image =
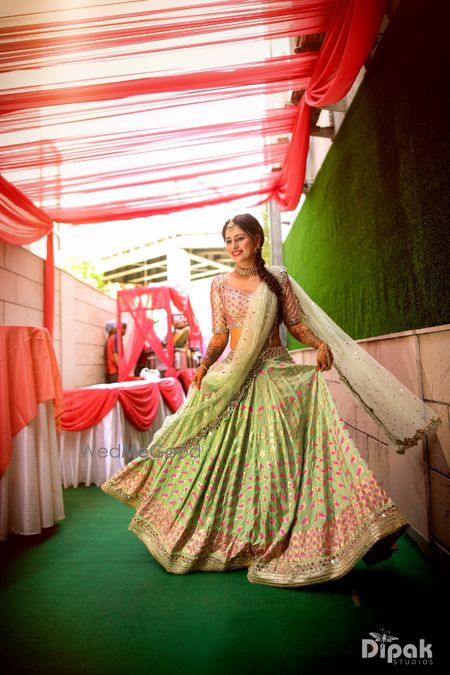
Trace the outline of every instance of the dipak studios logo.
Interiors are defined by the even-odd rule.
[[[362,639],[362,659],[380,659],[387,663],[397,665],[433,665],[432,644],[427,642],[422,638],[419,639],[418,644],[410,643],[402,645],[398,642],[399,638],[391,635],[389,631],[382,629],[381,633],[370,632],[371,639]]]

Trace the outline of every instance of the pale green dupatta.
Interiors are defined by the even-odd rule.
[[[334,366],[341,381],[359,403],[378,425],[401,455],[406,448],[414,446],[430,432],[437,428],[441,421],[432,408],[416,396],[354,340],[341,329],[306,293],[296,281],[290,278],[292,287],[301,305],[304,321],[313,332],[330,345],[334,358]],[[446,457],[450,464],[450,457]]]
[[[186,400],[176,413],[167,417],[148,448],[151,457],[169,450],[183,450],[196,446],[209,430],[218,426],[224,417],[230,413],[263,362],[272,337],[277,309],[277,299],[263,281],[251,299],[240,339],[231,359],[214,364],[203,379],[200,392],[195,386],[191,386]],[[400,453],[414,445],[429,432],[437,427],[440,420],[432,409],[409,390],[335,323],[305,292],[291,277],[291,285],[300,305],[305,323],[315,334],[330,345],[334,356],[334,365],[342,382],[381,428]],[[273,266],[268,268],[281,282],[282,268]]]
[[[156,433],[148,449],[150,456],[156,456],[173,451],[179,452],[197,446],[200,440],[209,430],[218,426],[224,417],[230,413],[234,404],[242,395],[245,389],[251,382],[264,357],[265,352],[270,345],[277,309],[277,298],[269,289],[265,282],[261,282],[256,291],[251,298],[240,338],[231,358],[212,365],[203,379],[200,391],[193,385],[189,388],[186,400],[176,413],[167,417],[162,426]],[[270,272],[278,273],[279,268],[270,268]]]

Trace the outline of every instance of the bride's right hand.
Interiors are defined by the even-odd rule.
[[[191,384],[194,384],[200,391],[201,383],[201,382],[207,371],[204,367],[198,367],[195,372]]]

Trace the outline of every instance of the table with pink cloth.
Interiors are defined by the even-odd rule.
[[[102,384],[64,391],[65,410],[61,420],[62,428],[59,434],[60,468],[64,487],[95,484],[99,486],[129,462],[140,454],[145,452],[155,433],[162,425],[166,416],[176,411],[186,398],[181,383],[175,378],[170,377],[152,381],[139,380],[112,384]]]
[[[58,448],[56,429],[59,425],[63,409],[63,397],[60,376],[52,340],[47,329],[40,327],[18,326],[0,326],[0,539],[6,539],[9,532],[25,535],[37,534],[64,517],[63,498],[59,467]]]

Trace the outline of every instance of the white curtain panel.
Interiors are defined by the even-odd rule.
[[[12,458],[8,467],[0,479],[0,539],[5,540],[8,532],[24,535],[39,534],[42,529],[52,526],[55,522],[64,518],[64,511],[58,452],[58,444],[54,420],[53,401],[38,404],[37,417],[12,438],[13,448]]]

